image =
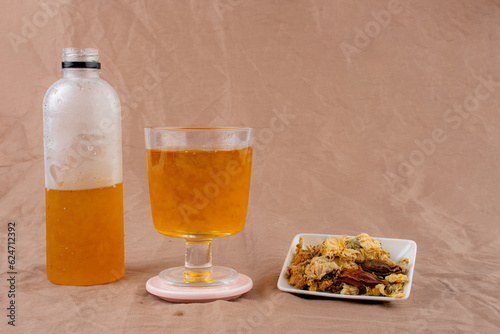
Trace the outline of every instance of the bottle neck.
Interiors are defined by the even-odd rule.
[[[64,74],[64,78],[99,78],[99,76],[100,70],[96,69],[80,68],[64,68],[66,69],[62,69],[62,70]]]

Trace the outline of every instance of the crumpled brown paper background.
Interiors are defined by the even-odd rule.
[[[499,331],[500,231],[500,5],[498,1],[254,1],[250,0],[178,1],[86,1],[56,0],[15,2],[3,0],[0,24],[2,40],[0,158],[1,273],[1,331],[81,333],[184,332],[188,333],[419,332],[495,332]],[[122,102],[126,249],[126,271],[123,279],[113,284],[89,287],[67,287],[52,285],[45,277],[45,242],[42,123],[42,99],[47,88],[59,78],[62,47],[96,47],[101,52],[102,75],[117,91]],[[232,267],[254,279],[254,289],[234,302],[220,301],[207,304],[171,304],[146,293],[145,282],[164,268],[183,263],[183,240],[164,237],[154,230],[150,216],[143,131],[145,125],[173,125],[198,126],[245,125],[257,128],[251,199],[246,227],[241,234],[214,241],[214,263]],[[416,240],[418,249],[412,294],[405,302],[375,303],[301,297],[279,291],[275,283],[294,234],[305,232],[354,235],[364,231],[374,236]],[[16,328],[7,325],[7,222],[16,221]]]

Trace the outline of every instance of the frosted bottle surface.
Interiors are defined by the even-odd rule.
[[[124,271],[124,238],[123,215],[122,165],[121,115],[120,101],[114,89],[106,82],[99,78],[100,66],[97,49],[86,49],[70,48],[63,51],[63,66],[64,77],[52,85],[46,93],[43,104],[47,243],[47,276],[53,283],[69,285],[90,285],[110,282],[120,278]]]

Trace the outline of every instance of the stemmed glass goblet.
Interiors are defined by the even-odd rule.
[[[230,236],[243,230],[246,218],[249,194],[253,151],[251,145],[253,132],[251,128],[238,127],[226,128],[188,128],[166,127],[146,127],[145,133],[148,167],[148,175],[150,198],[153,221],[156,230],[160,233],[168,236],[186,239],[185,266],[165,269],[158,275],[164,282],[178,286],[211,286],[227,284],[234,280],[238,275],[236,271],[227,267],[212,266],[211,241],[215,238]]]

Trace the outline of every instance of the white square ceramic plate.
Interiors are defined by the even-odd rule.
[[[315,234],[297,234],[294,238],[289,249],[286,259],[282,268],[278,282],[278,288],[283,291],[292,293],[334,298],[341,298],[359,300],[384,301],[396,301],[405,300],[409,297],[413,279],[413,275],[415,264],[417,246],[415,242],[411,240],[373,237],[378,240],[386,250],[390,253],[392,261],[396,262],[405,257],[409,259],[409,269],[407,274],[409,281],[405,284],[404,289],[405,296],[401,298],[397,298],[378,296],[348,295],[337,294],[328,292],[317,292],[306,290],[300,290],[290,285],[285,277],[285,273],[295,254],[295,250],[301,236],[307,245],[315,246],[329,237],[342,237],[339,235]]]

